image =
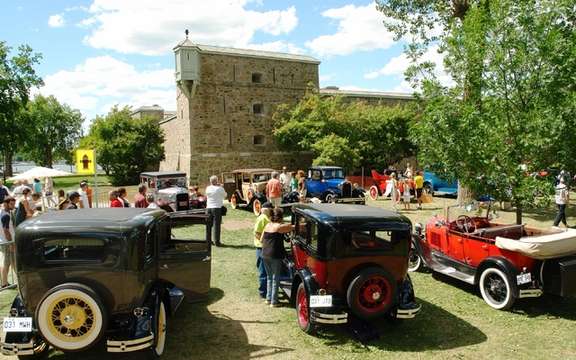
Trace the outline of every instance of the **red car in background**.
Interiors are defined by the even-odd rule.
[[[518,298],[539,297],[545,292],[565,297],[576,295],[576,230],[570,228],[565,231],[557,229],[543,230],[529,227],[525,225],[508,225],[491,222],[488,217],[460,215],[453,221],[437,216],[430,219],[424,228],[418,223],[413,238],[409,270],[416,271],[424,265],[435,272],[441,273],[479,287],[482,296],[486,303],[495,309],[505,310],[513,306]]]

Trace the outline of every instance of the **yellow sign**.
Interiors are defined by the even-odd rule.
[[[76,173],[80,175],[88,175],[95,174],[96,165],[94,159],[95,161],[95,155],[94,150],[76,150]]]

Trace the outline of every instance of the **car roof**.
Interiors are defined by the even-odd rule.
[[[144,172],[140,174],[140,176],[159,177],[172,177],[176,176],[181,177],[185,177],[188,175],[184,172]]]
[[[124,232],[136,226],[142,225],[154,218],[158,218],[166,214],[165,210],[158,209],[136,208],[102,208],[100,209],[81,209],[57,211],[50,211],[39,216],[27,220],[17,227],[19,232],[32,233],[36,233],[46,231],[71,232],[103,231],[108,232]]]
[[[250,169],[252,168],[249,168],[245,169],[240,169],[234,170],[231,172],[236,173],[270,173],[277,170],[275,170],[270,168],[256,168]]]
[[[310,169],[330,170],[339,169],[343,169],[342,167],[334,166],[311,166]]]
[[[344,226],[351,225],[355,227],[364,226],[374,228],[391,228],[402,230],[407,230],[411,229],[411,223],[408,218],[396,212],[370,206],[349,204],[299,204],[295,206],[296,211],[305,214],[322,222],[334,226]]]

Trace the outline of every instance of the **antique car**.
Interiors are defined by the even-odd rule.
[[[398,186],[396,189],[396,193],[392,195],[391,174],[396,172],[388,168],[382,175],[375,170],[371,170],[372,178],[374,185],[371,186],[368,191],[369,195],[372,200],[377,200],[380,196],[389,197],[395,196],[398,201],[401,197],[404,190],[404,182],[400,181],[398,182]],[[410,192],[413,197],[415,194],[415,185],[413,179],[401,178],[401,180],[404,179],[410,188]]]
[[[146,185],[149,193],[153,194],[156,201],[162,200],[170,205],[174,211],[188,210],[190,206],[189,199],[189,195],[187,185],[187,177],[186,173],[180,172],[145,172],[140,174],[140,183]]]
[[[458,185],[457,181],[447,181],[441,178],[436,174],[429,171],[424,171],[424,190],[431,195],[439,196],[443,195],[450,196],[456,196],[458,192]]]
[[[250,211],[259,216],[261,204],[267,201],[265,193],[267,183],[271,178],[271,173],[275,170],[266,168],[258,169],[241,169],[235,170],[230,173],[226,173],[222,174],[222,181],[224,188],[229,195],[229,200],[230,204],[233,209],[242,209]]]
[[[46,356],[50,346],[64,352],[83,351],[104,340],[108,352],[122,353],[142,350],[159,357],[164,351],[169,317],[173,315],[184,299],[191,302],[204,299],[210,287],[211,260],[210,217],[204,213],[182,212],[169,213],[156,209],[112,209],[108,208],[50,212],[22,223],[16,230],[16,253],[18,293],[3,324],[3,334],[0,345],[1,354],[29,358]]]
[[[365,194],[363,189],[354,187],[350,182],[345,179],[344,171],[341,167],[331,166],[316,166],[308,169],[306,181],[306,196],[309,198],[319,198],[322,202],[333,203],[346,203],[365,204]]]
[[[291,249],[284,263],[284,271],[289,281],[281,281],[280,286],[295,307],[298,325],[305,332],[312,333],[317,325],[332,324],[346,324],[355,318],[362,321],[385,317],[404,319],[413,318],[421,308],[415,301],[412,283],[407,273],[411,231],[411,223],[409,219],[396,213],[373,207],[363,207],[347,204],[300,204],[293,207],[292,221],[295,226],[294,232],[290,235]]]
[[[424,229],[418,223],[414,234],[410,262],[410,270],[415,271],[425,266],[435,272],[441,273],[478,287],[485,302],[494,309],[504,310],[512,307],[517,299],[538,297],[545,293],[563,296],[576,296],[576,230],[570,229],[563,231],[557,229],[543,230],[521,225],[509,225],[492,222],[488,217],[460,215],[454,221],[438,216],[431,218]]]

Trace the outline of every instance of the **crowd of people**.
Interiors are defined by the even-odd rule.
[[[388,169],[385,173],[390,175],[386,183],[386,190],[383,196],[387,197],[390,196],[394,206],[395,207],[401,203],[403,204],[404,209],[409,210],[411,206],[412,197],[416,199],[418,210],[422,209],[423,198],[424,194],[424,175],[422,170],[414,172],[410,164],[407,164],[406,169],[402,172],[397,171],[394,169]]]

